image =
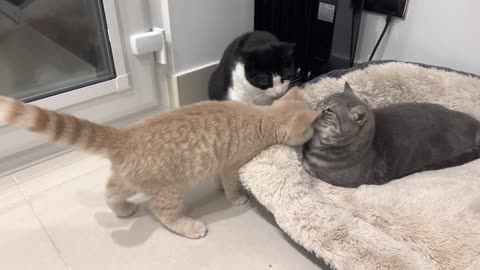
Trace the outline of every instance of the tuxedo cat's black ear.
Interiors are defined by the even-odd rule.
[[[344,90],[343,94],[347,96],[351,96],[356,97],[353,90],[348,82],[345,82],[344,89]]]
[[[239,53],[242,58],[247,62],[250,62],[254,60],[255,58],[255,49],[250,49],[242,48]]]
[[[239,53],[241,58],[246,62],[249,62],[252,57],[251,56],[251,52],[245,50],[241,50]]]
[[[281,50],[283,55],[290,56],[292,55],[295,49],[295,43],[287,43],[281,42],[278,46]]]
[[[355,123],[358,126],[363,126],[365,123],[368,117],[368,110],[365,106],[361,105],[354,107],[350,110],[351,118]]]
[[[292,58],[293,52],[294,54],[295,45],[296,44],[292,43],[279,42],[279,43],[272,45],[280,51],[280,55],[281,55],[283,59],[287,60],[291,60]]]

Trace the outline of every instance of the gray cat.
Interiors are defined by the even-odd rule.
[[[468,115],[460,112],[450,110],[440,105],[424,103],[410,103],[396,104],[372,110],[356,96],[350,86],[346,82],[344,92],[331,95],[318,104],[316,109],[322,111],[321,115],[317,118],[314,125],[315,133],[311,140],[304,145],[303,165],[310,174],[334,185],[349,187],[357,187],[363,184],[381,184],[417,172],[463,164],[479,157],[480,149],[480,122]]]

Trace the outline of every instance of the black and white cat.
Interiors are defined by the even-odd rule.
[[[276,99],[284,95],[288,89],[290,83],[295,73],[293,57],[294,44],[280,42],[273,34],[262,31],[254,31],[245,34],[237,38],[227,47],[217,68],[213,73],[209,82],[209,98],[213,100],[234,100],[252,103],[258,105],[269,105]]]

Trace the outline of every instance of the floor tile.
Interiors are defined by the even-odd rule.
[[[68,269],[65,265],[55,248],[43,230],[41,225],[36,218],[28,203],[26,201],[15,204],[0,209],[0,268],[3,270],[36,270],[40,269],[57,270],[63,270]]]
[[[279,270],[296,269],[306,270],[319,268],[287,243],[276,228],[262,218],[248,206],[233,207],[228,204],[221,193],[211,188],[204,188],[202,192],[194,192],[194,200],[187,208],[193,217],[200,217],[209,224],[209,233],[205,239],[191,240],[170,233],[151,215],[146,203],[142,203],[139,210],[133,217],[126,219],[117,219],[106,206],[103,197],[104,184],[110,173],[106,165],[83,175],[69,182],[34,196],[30,199],[34,209],[51,235],[53,240],[71,269],[108,270],[134,269],[197,270],[275,269]]]
[[[28,170],[13,174],[20,187],[26,196],[29,197],[69,181],[80,175],[87,173],[100,167],[108,165],[109,161],[101,157],[92,155],[82,156],[81,154],[75,153],[63,159],[61,157],[54,160],[47,161],[48,165],[43,164],[33,167]],[[80,158],[77,160],[74,158]]]
[[[26,181],[32,178],[37,177],[44,174],[73,163],[80,160],[92,156],[89,154],[84,152],[78,151],[72,151],[53,158],[32,166],[15,173],[16,178],[21,181]]]
[[[2,209],[8,207],[12,204],[14,204],[20,202],[24,202],[24,197],[20,189],[19,189],[12,176],[8,176],[0,178],[0,209]]]

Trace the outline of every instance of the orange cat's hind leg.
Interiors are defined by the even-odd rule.
[[[217,175],[218,176],[215,176],[214,180],[216,187],[216,189],[223,192],[224,190],[224,188],[222,182],[221,177]]]
[[[238,170],[226,170],[221,175],[221,179],[224,189],[227,200],[233,205],[240,205],[244,204],[249,200],[245,193],[243,189],[239,180]]]
[[[137,193],[130,189],[114,171],[107,183],[105,195],[106,200],[107,204],[111,209],[117,217],[126,217],[130,216],[135,213],[138,208],[139,207],[135,204],[126,200]]]
[[[200,220],[187,217],[182,214],[184,198],[183,190],[167,189],[156,191],[154,196],[151,195],[151,204],[152,210],[159,220],[170,230],[180,235],[193,239],[205,237],[208,231],[206,224]]]

